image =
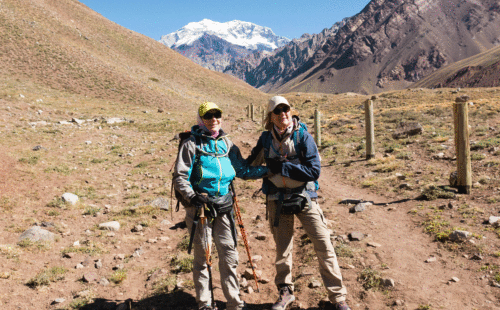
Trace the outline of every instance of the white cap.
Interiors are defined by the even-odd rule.
[[[267,112],[269,113],[273,111],[278,105],[283,104],[290,106],[290,105],[286,99],[284,97],[280,96],[275,96],[271,98],[268,103],[268,107]]]

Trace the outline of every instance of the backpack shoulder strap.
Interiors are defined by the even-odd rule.
[[[269,152],[272,142],[272,135],[271,131],[264,131],[262,134],[262,139],[264,151],[264,157],[266,160],[269,156]]]

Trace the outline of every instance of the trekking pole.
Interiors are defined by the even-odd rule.
[[[207,231],[206,229],[207,219],[205,215],[205,209],[206,205],[204,205],[200,210],[200,215],[199,215],[201,223],[201,227],[203,231],[203,241],[205,244],[205,255],[209,277],[209,289],[211,293],[212,307],[215,310],[217,310],[216,304],[214,298],[213,286],[212,275],[212,268],[211,249],[210,245],[208,241]],[[203,193],[205,194],[201,194],[206,196],[207,194]]]
[[[256,291],[259,292],[258,282],[257,277],[251,256],[249,247],[246,233],[241,216],[240,209],[239,207],[233,182],[231,182],[231,189],[234,195],[234,205],[235,215],[238,222],[238,226],[240,227],[240,231],[246,250],[250,264],[253,274],[256,285]]]

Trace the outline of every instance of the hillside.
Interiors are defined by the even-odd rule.
[[[150,106],[175,108],[181,105],[197,103],[203,100],[211,100],[231,106],[236,106],[268,97],[240,81],[226,75],[204,69],[154,40],[124,28],[108,20],[77,1],[69,0],[37,0],[28,2],[9,0],[1,2],[0,13],[0,79],[10,87],[21,89],[27,87],[37,89],[42,92],[50,89],[61,94],[72,94],[82,98],[92,98],[130,104],[142,104]]]
[[[495,47],[487,51],[452,64],[430,75],[411,86],[416,88],[423,87],[429,88],[452,87],[495,87],[500,85],[499,71],[500,69],[500,47]]]

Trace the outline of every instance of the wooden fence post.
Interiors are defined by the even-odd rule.
[[[262,109],[262,125],[264,128],[265,124],[265,120],[266,116],[265,109]]]
[[[250,111],[251,111],[250,113],[251,117],[250,117],[253,122],[254,120],[254,116],[255,112],[254,106],[253,102],[250,106]]]
[[[246,110],[247,114],[247,118],[250,118],[250,105],[247,105]]]
[[[315,141],[317,145],[318,148],[321,147],[321,121],[320,116],[321,114],[319,110],[317,108],[315,111]]]
[[[375,141],[374,128],[373,105],[373,101],[368,99],[365,103],[365,116],[366,138],[366,158],[367,160],[371,159],[375,157],[374,147]]]
[[[462,96],[457,98],[454,107],[455,142],[457,161],[457,183],[458,193],[465,194],[470,194],[472,183],[470,149],[469,134],[468,111],[468,96]]]

